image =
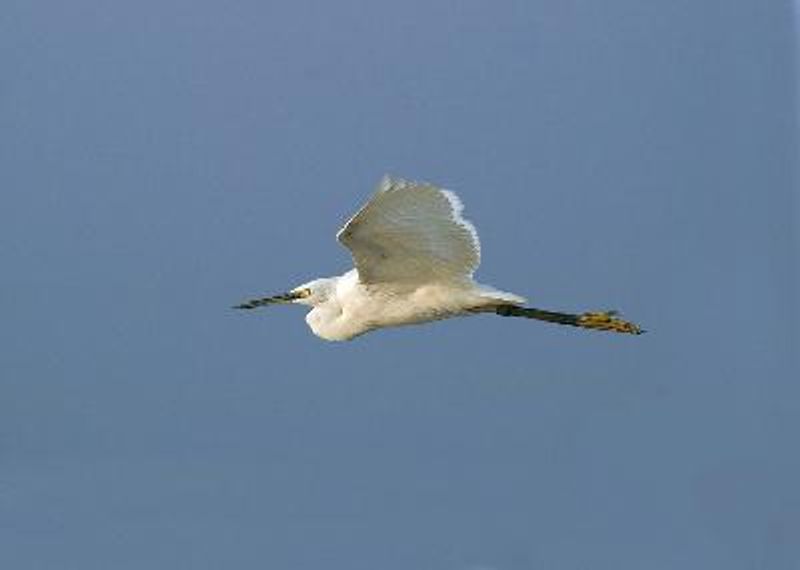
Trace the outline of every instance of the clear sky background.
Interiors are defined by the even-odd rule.
[[[17,570],[267,568],[301,570],[792,569],[800,568],[800,376],[798,368],[797,63],[791,3],[760,0],[596,0],[317,2],[145,0],[134,2],[5,0],[0,17],[0,567]],[[351,261],[333,235],[385,173],[428,180],[458,191],[482,236],[484,256],[478,279],[524,295],[539,307],[568,310],[618,308],[652,332],[641,337],[593,333],[542,323],[485,316],[373,333],[349,343],[327,344],[310,333],[297,306],[244,314],[228,309],[234,303],[348,269]]]

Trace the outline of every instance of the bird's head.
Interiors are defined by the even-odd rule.
[[[274,304],[300,304],[310,306],[316,306],[325,302],[331,295],[335,287],[335,280],[330,278],[321,278],[300,285],[285,293],[250,300],[234,307],[238,309],[253,309],[262,306]]]
[[[309,306],[316,306],[325,302],[333,292],[335,285],[335,280],[330,278],[319,278],[300,285],[291,290],[288,294],[294,297],[292,302]]]

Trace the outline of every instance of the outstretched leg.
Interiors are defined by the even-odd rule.
[[[495,313],[502,316],[523,317],[549,322],[596,330],[602,330],[639,335],[644,332],[640,327],[633,323],[618,318],[616,311],[598,312],[587,312],[580,314],[574,314],[549,311],[533,308],[520,307],[515,305],[503,305],[495,308]]]

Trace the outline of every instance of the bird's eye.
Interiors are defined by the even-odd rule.
[[[301,297],[302,298],[306,298],[310,296],[311,296],[312,292],[310,288],[304,288],[299,292]]]

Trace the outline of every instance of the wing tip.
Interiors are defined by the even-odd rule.
[[[464,209],[464,205],[457,193],[451,190],[443,189],[439,189],[448,201],[451,207],[452,216],[454,221],[469,232],[472,238],[473,244],[479,260],[481,255],[481,245],[479,236],[475,225],[469,220],[463,217],[462,213]]]
[[[380,180],[377,186],[377,192],[386,192],[392,190],[403,189],[420,183],[413,181],[411,181],[401,177],[395,176],[389,173],[385,173]]]
[[[480,264],[481,252],[481,245],[479,235],[477,229],[474,224],[463,216],[464,207],[464,203],[455,191],[449,190],[432,183],[423,181],[410,180],[385,173],[378,185],[379,192],[384,192],[392,190],[400,190],[416,186],[421,187],[425,187],[436,190],[444,196],[447,201],[451,211],[451,215],[456,224],[465,229],[470,235],[477,258],[477,262],[475,268]]]

